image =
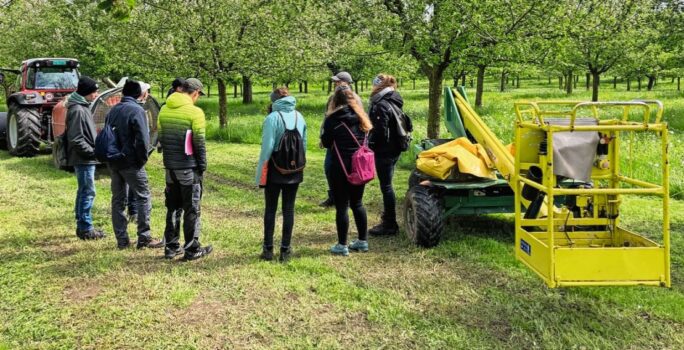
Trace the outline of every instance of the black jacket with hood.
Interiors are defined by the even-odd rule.
[[[396,121],[393,109],[394,108],[399,112],[403,107],[403,100],[399,93],[395,91],[390,91],[375,100],[371,97],[371,104],[369,108],[369,117],[373,126],[369,141],[369,146],[374,152],[377,157],[397,157],[402,153],[397,140],[396,125]]]
[[[333,143],[336,145],[340,155],[348,172],[351,171],[351,157],[358,149],[363,142],[366,134],[361,130],[358,115],[347,105],[337,109],[325,118],[321,139],[323,146],[330,149],[333,154],[333,168],[338,171],[342,171],[337,153],[333,147]],[[352,134],[344,127],[343,123],[351,130]]]
[[[121,151],[125,155],[123,159],[108,164],[114,169],[139,168],[146,164],[151,147],[149,144],[149,130],[146,113],[143,107],[132,97],[126,96],[108,112],[106,122],[114,128],[117,141]]]
[[[66,104],[67,110],[66,117],[67,149],[68,165],[72,166],[79,165],[94,165],[98,163],[95,156],[94,149],[95,145],[96,129],[89,106],[90,104],[86,102],[80,102],[70,98]]]

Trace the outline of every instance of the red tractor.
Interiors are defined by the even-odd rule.
[[[11,155],[23,157],[32,157],[41,150],[41,144],[46,149],[52,149],[56,167],[65,168],[66,164],[59,164],[55,140],[65,131],[66,117],[65,97],[76,90],[79,77],[78,69],[79,63],[76,59],[56,58],[43,58],[24,60],[19,70],[1,69],[18,75],[13,91],[7,99],[8,112],[0,114],[0,148],[5,144]],[[121,100],[121,87],[114,87],[103,92],[90,106],[94,121],[98,132],[102,129],[106,115],[110,108]],[[143,107],[147,112],[151,143],[156,143],[157,116],[161,106],[151,95]],[[0,84],[5,76],[0,72]]]
[[[32,157],[40,151],[42,144],[50,145],[53,139],[51,130],[52,124],[52,110],[57,103],[67,95],[76,90],[79,77],[78,69],[79,63],[76,59],[54,58],[41,58],[25,60],[18,70],[2,69],[17,74],[17,79],[7,99],[8,112],[0,115],[0,138],[4,138],[0,144],[4,143],[12,156]]]

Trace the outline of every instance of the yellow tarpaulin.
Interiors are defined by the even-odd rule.
[[[417,164],[417,169],[427,175],[444,180],[449,176],[453,167],[457,165],[460,173],[468,174],[482,178],[497,179],[493,169],[493,163],[482,146],[478,144],[473,144],[465,137],[461,137],[444,144],[437,146],[422,152],[418,155]]]

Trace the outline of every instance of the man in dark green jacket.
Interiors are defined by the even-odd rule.
[[[98,96],[98,85],[94,80],[83,75],[79,80],[77,90],[69,96],[67,103],[66,126],[66,143],[68,164],[74,167],[78,185],[75,204],[76,233],[77,237],[84,240],[89,239],[100,239],[104,237],[104,233],[100,230],[94,228],[92,218],[91,211],[96,193],[94,182],[95,167],[97,163],[94,151],[96,131],[89,106]]]
[[[212,252],[212,245],[202,247],[199,241],[200,231],[200,204],[202,193],[202,176],[207,167],[205,143],[206,122],[204,112],[194,104],[202,93],[203,85],[198,79],[190,78],[183,85],[183,92],[176,92],[171,94],[162,108],[158,117],[158,130],[160,143],[163,151],[163,162],[166,169],[166,195],[167,216],[165,234],[165,257],[170,260],[184,252],[184,260],[196,260]],[[183,210],[183,228],[185,244],[181,249],[179,242],[179,227],[175,213],[181,209]]]

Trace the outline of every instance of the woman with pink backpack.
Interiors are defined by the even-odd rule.
[[[338,236],[338,243],[331,248],[331,254],[349,256],[349,250],[365,252],[369,250],[367,238],[367,218],[365,209],[362,202],[365,184],[374,177],[374,159],[372,151],[367,147],[368,137],[368,132],[372,129],[372,125],[367,115],[358,103],[349,87],[346,86],[337,90],[328,109],[322,130],[321,141],[324,147],[329,148],[333,155],[333,163],[331,169],[332,191],[336,209],[336,224]],[[348,245],[349,220],[348,211],[351,207],[358,232],[358,239],[353,241]]]

